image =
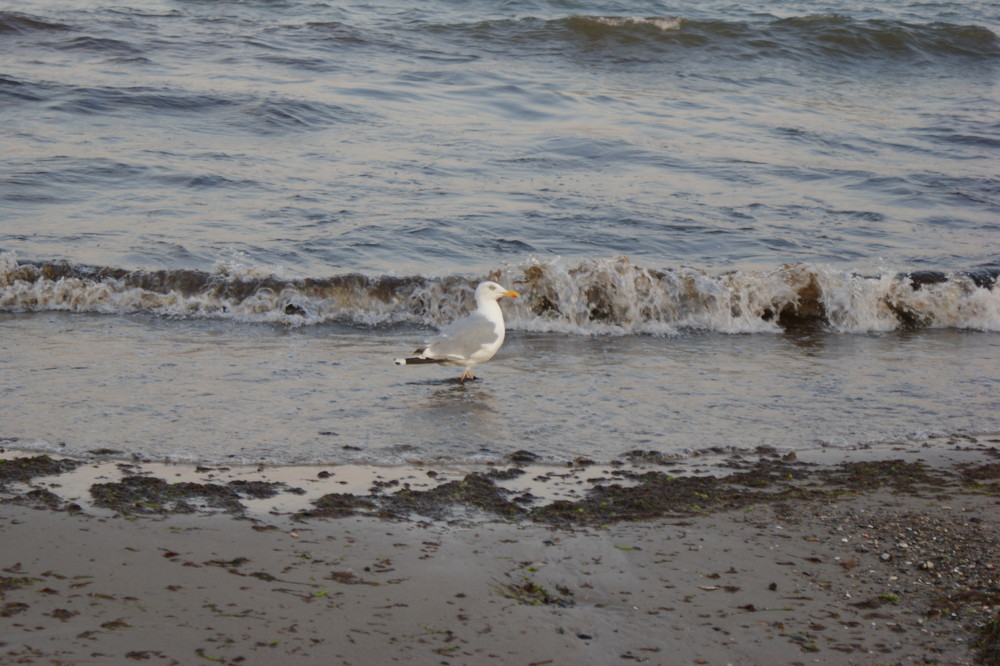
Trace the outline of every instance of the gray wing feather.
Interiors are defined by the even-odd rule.
[[[424,354],[431,358],[466,359],[483,346],[495,342],[498,337],[494,324],[478,312],[473,314],[442,329],[438,335],[428,341]]]

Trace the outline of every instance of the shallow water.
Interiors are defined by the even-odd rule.
[[[1000,342],[993,334],[945,330],[858,336],[821,333],[739,336],[705,333],[670,338],[634,336],[605,338],[513,332],[497,360],[480,368],[480,379],[459,386],[454,368],[393,366],[391,358],[412,345],[413,331],[362,332],[331,326],[293,329],[200,321],[174,321],[168,331],[156,318],[49,314],[3,316],[5,378],[0,417],[11,445],[75,454],[102,447],[155,459],[224,463],[257,462],[295,463],[440,461],[451,462],[495,461],[523,448],[560,463],[581,456],[605,462],[637,449],[680,455],[717,447],[743,449],[766,445],[794,451],[823,445],[842,446],[932,432],[983,432],[995,427],[1000,401],[1000,367],[996,363]]]
[[[0,435],[35,449],[80,452],[102,447],[159,458],[214,461],[310,462],[497,459],[522,447],[559,461],[582,455],[605,461],[639,447],[674,453],[713,447],[846,445],[922,432],[998,431],[1000,185],[995,164],[1000,135],[1000,10],[994,2],[906,2],[883,6],[814,0],[781,3],[528,1],[403,3],[131,1],[117,4],[28,0],[0,11]],[[518,302],[505,302],[509,341],[472,386],[454,386],[441,368],[395,368],[390,360],[469,308],[472,285],[488,276],[522,292]]]

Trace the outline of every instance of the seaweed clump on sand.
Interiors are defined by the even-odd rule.
[[[727,478],[705,477],[675,477],[656,471],[634,476],[635,486],[610,485],[593,487],[583,499],[577,501],[559,500],[532,510],[530,517],[535,521],[547,523],[572,523],[589,524],[638,520],[681,515],[690,515],[737,508],[760,501],[762,493],[733,488]]]
[[[520,519],[555,525],[587,525],[703,514],[743,508],[758,503],[794,500],[830,500],[849,494],[885,489],[911,493],[929,489],[938,492],[956,480],[948,472],[936,472],[922,464],[895,460],[860,463],[844,463],[828,469],[805,463],[763,458],[740,471],[724,476],[674,476],[658,470],[641,473],[622,471],[615,473],[624,483],[595,483],[580,500],[558,499],[547,504],[526,507],[535,498],[529,494],[513,497],[515,492],[498,486],[494,481],[515,478],[525,473],[520,468],[501,472],[470,473],[461,480],[447,482],[427,490],[413,490],[407,486],[390,495],[383,495],[378,489],[366,496],[331,493],[312,503],[314,508],[295,514],[300,519],[319,517],[345,517],[361,513],[401,519],[416,515],[437,519],[447,518],[456,507],[472,507],[508,520]]]
[[[46,455],[29,457],[21,457],[8,460],[0,460],[0,490],[7,490],[7,483],[28,483],[36,477],[56,475],[74,470],[83,463],[71,460],[56,460]],[[54,493],[44,488],[34,487],[26,493],[13,493],[2,501],[6,503],[13,503],[40,509],[63,510],[73,513],[81,512],[82,508],[77,504],[64,501]]]
[[[142,476],[126,476],[119,482],[95,484],[91,486],[91,494],[97,507],[112,509],[124,514],[146,514],[193,513],[196,509],[188,500],[200,500],[210,507],[220,509],[233,514],[241,514],[245,507],[239,502],[240,494],[232,488],[216,484],[184,482],[171,484],[162,479]]]
[[[808,465],[804,463],[788,463],[783,461],[763,458],[751,465],[743,471],[734,473],[724,478],[728,483],[757,488],[768,488],[776,485],[787,486],[791,480],[805,481],[809,479],[812,465]]]
[[[377,494],[377,490],[367,496],[331,492],[312,502],[313,508],[295,513],[295,519],[318,518],[340,518],[362,514],[375,515],[385,518],[403,519],[415,514],[436,519],[446,519],[457,506],[473,507],[506,518],[517,518],[526,515],[526,510],[506,498],[511,492],[497,486],[493,479],[515,478],[524,472],[518,469],[506,472],[469,473],[463,480],[446,482],[429,490],[415,490],[405,487],[388,496]],[[398,484],[394,482],[375,487],[387,487]]]
[[[823,481],[841,486],[846,490],[865,491],[888,487],[897,491],[912,492],[919,486],[944,486],[947,481],[942,478],[942,473],[933,472],[922,462],[908,462],[897,459],[886,460],[843,463],[829,470],[821,472],[819,476]]]
[[[1000,463],[989,463],[980,465],[967,466],[962,470],[960,475],[964,486],[968,489],[977,491],[986,494],[1000,496]]]
[[[427,491],[416,491],[406,488],[402,489],[383,499],[382,504],[384,515],[394,517],[404,517],[411,513],[436,518],[444,518],[455,505],[464,505],[474,507],[508,519],[522,517],[525,513],[524,509],[506,498],[511,492],[498,487],[492,480],[481,474],[471,472],[461,480],[447,482]]]
[[[71,460],[56,460],[47,455],[21,457],[8,460],[0,460],[0,488],[7,483],[26,483],[35,477],[55,475],[74,470],[83,463]]]
[[[376,508],[375,502],[367,498],[344,493],[329,493],[312,502],[314,508],[301,511],[295,514],[294,518],[299,520],[307,518],[341,518],[369,512]]]
[[[288,488],[283,483],[277,482],[235,480],[228,482],[227,487],[244,497],[252,499],[265,499],[274,497],[283,491],[298,495],[305,494],[305,490],[296,487]]]
[[[721,477],[673,476],[657,471],[625,476],[639,482],[632,486],[600,485],[590,489],[583,499],[576,501],[561,500],[533,509],[529,517],[538,522],[595,524],[627,520],[640,520],[677,515],[692,515],[743,508],[757,503],[792,500],[829,500],[848,494],[886,489],[896,492],[915,493],[926,490],[940,492],[955,481],[952,475],[944,471],[936,471],[919,462],[910,463],[900,460],[843,463],[830,468],[820,468],[802,463],[791,463],[763,458],[743,471]]]
[[[19,495],[3,500],[4,503],[12,503],[39,509],[47,509],[55,511],[66,511],[70,513],[82,513],[83,509],[76,503],[64,501],[62,498],[49,490],[42,488],[35,488],[23,494]]]

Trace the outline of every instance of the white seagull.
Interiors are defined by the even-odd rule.
[[[505,323],[497,300],[505,296],[518,299],[519,294],[494,282],[488,281],[479,284],[475,292],[477,308],[472,314],[443,328],[438,335],[428,340],[425,346],[414,351],[415,356],[395,359],[396,365],[410,365],[431,363],[463,367],[464,371],[458,381],[463,384],[466,379],[475,379],[471,372],[472,366],[490,360],[503,344],[505,336]]]

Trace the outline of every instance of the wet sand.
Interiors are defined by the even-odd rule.
[[[955,439],[904,443],[890,451],[829,452],[789,459],[766,452],[707,465],[636,457],[617,466],[599,467],[580,461],[561,469],[532,466],[530,458],[480,470],[436,468],[199,468],[102,458],[63,464],[8,450],[0,466],[0,662],[45,664],[377,664],[405,662],[420,664],[850,664],[997,663],[1000,614],[1000,453],[994,440]]]

